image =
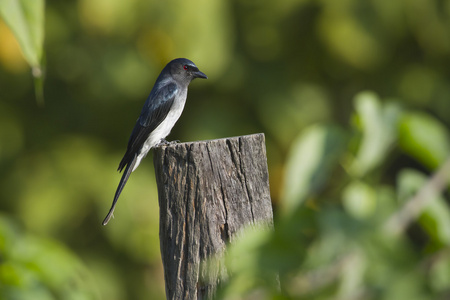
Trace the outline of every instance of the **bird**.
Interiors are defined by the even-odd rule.
[[[125,154],[119,164],[118,171],[120,172],[124,171],[118,186],[110,209],[102,224],[106,225],[110,220],[113,215],[116,204],[119,197],[132,172],[138,167],[142,160],[152,148],[159,145],[168,143],[165,139],[181,115],[185,105],[190,82],[196,78],[202,78],[207,79],[207,77],[191,60],[184,58],[178,58],[169,62],[163,69],[157,78],[153,87],[143,107],[130,136]]]

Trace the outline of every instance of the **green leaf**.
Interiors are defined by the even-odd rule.
[[[25,58],[30,65],[34,68],[39,68],[41,62],[43,49],[44,29],[44,0],[2,0],[0,3],[0,15],[13,32],[21,48]]]
[[[292,144],[288,157],[285,175],[285,183],[283,193],[283,202],[284,208],[288,211],[299,206],[311,193],[316,192],[324,185],[332,169],[336,164],[338,159],[345,147],[346,143],[344,134],[338,127],[314,125],[305,130]]]
[[[99,299],[95,287],[92,283],[89,271],[75,254],[59,242],[52,239],[26,233],[18,229],[18,225],[11,219],[0,214],[0,248],[1,252],[0,275],[0,299],[21,299],[25,300],[32,299],[44,300],[57,299]]]
[[[358,117],[362,126],[363,135],[362,140],[354,161],[350,167],[350,172],[356,176],[360,177],[379,165],[383,161],[396,138],[397,134],[397,126],[400,114],[400,110],[399,106],[393,103],[382,105],[377,95],[371,92],[362,92],[355,97],[355,105]]]
[[[44,0],[0,0],[0,15],[4,20],[14,34],[21,48],[23,54],[26,60],[32,69],[32,74],[34,78],[35,92],[38,104],[43,105],[43,72],[42,68],[43,64],[44,19],[44,8],[45,4]]]
[[[433,263],[430,269],[429,274],[429,280],[431,288],[435,291],[443,294],[447,291],[450,284],[450,257],[447,253],[443,255],[438,255],[433,259]]]
[[[359,181],[353,181],[343,190],[343,204],[346,210],[354,217],[360,219],[365,219],[370,216],[374,213],[376,209],[377,199],[375,190],[370,186],[363,182]]]
[[[400,122],[399,142],[401,149],[428,167],[434,169],[444,162],[450,152],[450,147],[449,134],[447,129],[439,120],[428,114],[421,112],[413,112],[404,115]]]

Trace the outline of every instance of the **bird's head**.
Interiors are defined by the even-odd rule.
[[[166,66],[169,70],[170,73],[174,79],[181,83],[189,84],[193,79],[198,78],[208,78],[205,74],[199,70],[197,66],[191,61],[187,59],[183,58],[179,58],[173,60]]]

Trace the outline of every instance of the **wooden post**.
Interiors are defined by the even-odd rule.
[[[166,145],[154,149],[154,163],[159,196],[160,216],[160,245],[163,264],[167,299],[212,299],[218,284],[228,277],[226,267],[219,258],[224,254],[228,243],[233,241],[240,229],[249,224],[266,223],[272,225],[273,217],[269,188],[269,183],[264,134],[251,135],[215,140]],[[210,258],[215,259],[206,267],[201,263]]]

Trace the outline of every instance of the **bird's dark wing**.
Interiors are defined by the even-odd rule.
[[[121,171],[132,159],[135,153],[139,152],[142,146],[150,134],[166,117],[173,103],[179,87],[174,83],[170,83],[166,85],[158,88],[155,87],[145,103],[140,116],[136,123],[129,140],[127,150],[121,162],[120,162],[118,170]]]
[[[118,199],[123,189],[135,166],[140,149],[150,134],[166,117],[174,101],[176,95],[178,91],[178,86],[174,83],[170,83],[170,84],[160,87],[155,86],[154,90],[158,92],[152,92],[149,96],[138,119],[130,137],[127,150],[119,165],[118,171],[122,171],[123,167],[125,169],[115,194],[112,205],[108,213],[103,222],[103,226],[107,224],[112,216]]]

